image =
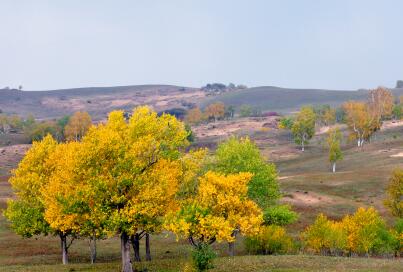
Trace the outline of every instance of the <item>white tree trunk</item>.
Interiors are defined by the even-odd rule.
[[[62,261],[63,265],[69,264],[68,263],[68,256],[67,239],[67,235],[61,234],[60,235],[61,243],[62,257]]]
[[[95,235],[94,237],[90,237],[89,242],[90,256],[91,264],[94,264],[96,260],[97,253],[96,248],[96,240]]]
[[[336,164],[337,163],[333,162],[333,170],[332,168],[334,174],[336,171]]]

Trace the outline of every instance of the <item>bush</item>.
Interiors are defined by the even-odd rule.
[[[294,246],[292,238],[288,235],[283,227],[279,226],[272,225],[270,226],[264,226],[258,235],[251,237],[247,237],[245,240],[245,246],[247,251],[251,254],[265,254],[263,255],[272,254],[285,254],[290,252],[293,250]]]
[[[301,238],[305,249],[316,253],[336,255],[344,254],[353,255],[351,254],[364,255],[382,255],[395,253],[401,249],[399,242],[399,235],[398,230],[392,231],[387,230],[385,223],[374,208],[359,208],[355,214],[345,216],[342,220],[338,222],[330,220],[324,215],[320,214],[312,225],[307,228],[301,235]]]
[[[301,238],[303,242],[303,246],[305,250],[310,251],[314,253],[320,253],[325,255],[342,251],[345,247],[345,243],[347,238],[340,223],[337,223],[330,220],[323,214],[319,214],[314,223],[310,226],[301,234]]]
[[[296,212],[292,211],[289,205],[281,205],[277,206],[274,206],[269,208],[265,210],[263,216],[265,225],[274,225],[283,226],[294,223],[298,218],[298,214]]]
[[[213,268],[213,266],[212,262],[215,257],[216,259],[216,254],[210,246],[210,245],[202,243],[203,244],[199,244],[193,251],[192,254],[192,258],[193,264],[194,266],[197,271],[205,271],[209,269]]]

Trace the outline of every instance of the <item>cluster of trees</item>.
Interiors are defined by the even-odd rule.
[[[227,85],[226,85],[222,83],[209,83],[204,86],[200,89],[208,93],[208,95],[214,95],[230,91],[246,89],[247,87],[248,86],[240,84],[238,85],[233,84],[235,83],[230,83]]]
[[[203,111],[198,107],[193,108],[188,111],[185,117],[185,121],[189,124],[198,124],[204,122],[208,122],[226,119],[231,119],[235,117],[236,108],[232,105],[226,106],[221,102],[217,102],[209,105]],[[277,116],[276,112],[263,113],[259,107],[253,107],[250,105],[244,104],[239,107],[239,117],[250,117],[273,116]]]
[[[50,134],[59,141],[65,141],[80,140],[92,124],[91,116],[86,112],[77,112],[70,116],[65,116],[56,120],[40,121],[36,121],[32,114],[25,119],[17,115],[10,115],[0,114],[0,134],[17,133],[24,133],[32,141],[38,141],[44,138],[48,134]]]
[[[131,271],[130,245],[134,251],[134,260],[140,261],[139,240],[145,236],[147,259],[150,259],[150,234],[168,230],[188,240],[199,252],[215,241],[229,243],[229,251],[233,253],[233,244],[237,234],[257,235],[262,226],[277,222],[291,222],[296,215],[286,207],[276,205],[280,196],[275,165],[265,162],[258,149],[249,139],[232,139],[220,144],[216,152],[212,155],[205,149],[186,151],[188,134],[183,123],[167,113],[159,116],[147,107],[140,107],[135,109],[129,120],[125,119],[122,111],[111,112],[106,123],[91,127],[84,137],[75,134],[71,142],[59,143],[50,135],[33,145],[14,172],[10,180],[17,197],[9,201],[5,214],[17,234],[27,237],[52,234],[61,238],[63,264],[68,262],[68,249],[75,238],[88,238],[91,242],[91,261],[96,261],[96,240],[119,234],[121,241],[122,271]]]
[[[394,228],[388,229],[384,221],[375,209],[371,207],[367,209],[363,208],[359,208],[355,214],[345,216],[341,221],[335,221],[328,219],[325,215],[321,214],[316,218],[315,222],[304,231],[301,236],[305,250],[325,255],[348,256],[356,255],[363,256],[375,255],[376,256],[392,254],[398,257],[403,250],[403,221],[399,220]]]
[[[381,128],[382,121],[391,117],[394,104],[394,96],[390,91],[382,87],[370,91],[367,102],[350,101],[342,104],[346,114],[345,117],[345,121],[350,131],[350,137],[357,140],[358,147],[362,147],[365,141],[370,141],[373,134]]]
[[[384,201],[385,205],[396,219],[394,228],[388,228],[385,222],[374,208],[359,208],[355,214],[346,216],[339,221],[330,220],[324,214],[319,214],[314,223],[305,230],[301,235],[304,247],[306,250],[327,255],[344,255],[348,256],[355,255],[377,255],[392,254],[399,257],[403,251],[403,170],[397,168],[391,176],[387,190],[387,197]]]
[[[209,122],[213,121],[214,122],[218,120],[225,119],[230,119],[234,117],[235,112],[235,108],[232,106],[225,106],[222,102],[217,102],[209,105],[203,111],[198,107],[189,110],[186,115],[185,120],[188,124],[198,124],[202,122]]]
[[[33,117],[29,116],[26,120],[22,118],[17,115],[10,115],[2,114],[0,111],[0,134],[7,134],[9,133],[22,131],[27,128],[31,126],[35,121]]]

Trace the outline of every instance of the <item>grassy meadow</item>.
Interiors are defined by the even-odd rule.
[[[403,150],[403,126],[397,126],[379,131],[375,140],[359,151],[354,142],[344,142],[343,147],[344,158],[337,166],[337,173],[331,173],[327,157],[327,151],[324,147],[324,134],[316,135],[304,153],[300,152],[296,146],[291,142],[286,133],[274,130],[264,131],[256,131],[250,135],[262,150],[277,166],[279,173],[279,181],[283,197],[282,202],[288,203],[300,214],[299,220],[287,228],[296,240],[300,231],[313,221],[320,211],[332,218],[337,219],[361,206],[374,206],[388,222],[392,223],[393,219],[384,207],[385,189],[391,172],[394,168],[403,166],[403,158],[399,155]],[[120,271],[120,242],[118,237],[99,241],[97,245],[97,264],[89,265],[89,246],[87,240],[75,240],[69,251],[69,265],[65,266],[61,265],[60,244],[58,237],[36,237],[29,239],[24,239],[14,234],[9,228],[4,216],[0,214],[0,271]],[[249,256],[243,245],[242,239],[238,239],[236,246],[236,257],[228,257],[226,244],[213,244],[220,257],[215,260],[215,268],[210,271],[397,271],[403,271],[403,260],[397,259],[330,257],[306,255],[299,253],[295,255],[265,256]],[[171,234],[151,235],[151,247],[152,261],[134,265],[137,271],[181,271],[190,266],[190,245],[185,241],[179,241]],[[15,167],[28,146],[0,147],[0,209],[5,208],[7,199],[13,195],[7,180],[11,169]],[[203,145],[214,145],[217,139],[203,139]],[[144,241],[141,241],[141,253],[144,254]]]

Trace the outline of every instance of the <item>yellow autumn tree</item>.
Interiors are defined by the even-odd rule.
[[[78,111],[80,112],[75,112],[70,118],[67,124],[64,129],[64,135],[67,141],[79,141],[85,134],[91,126],[92,124],[91,116],[86,112],[82,112]]]
[[[350,138],[357,139],[357,147],[363,147],[364,141],[369,139],[379,125],[378,126],[379,119],[378,121],[378,116],[371,115],[367,104],[362,102],[349,101],[343,104],[346,115],[345,117],[346,123],[350,131]]]
[[[200,123],[203,119],[203,114],[200,108],[196,107],[194,108],[189,110],[186,115],[185,120],[187,123],[192,124],[196,124]]]
[[[89,237],[91,263],[94,263],[96,258],[96,239],[103,237],[105,234],[105,223],[106,219],[105,214],[94,208],[97,198],[96,191],[89,185],[85,167],[81,160],[85,155],[82,144],[78,142],[70,142],[63,144],[59,144],[55,150],[48,156],[48,162],[54,162],[55,166],[48,185],[42,188],[43,201],[45,208],[45,219],[53,230],[59,232],[62,238],[64,263],[68,263],[68,252],[67,235],[83,237]]]
[[[394,104],[394,97],[391,91],[384,87],[378,87],[378,88],[371,90],[370,91],[368,97],[368,101],[367,103],[371,112],[372,115],[376,116],[381,120],[386,118],[391,117]]]
[[[231,242],[235,240],[234,232],[239,232],[246,235],[253,235],[259,233],[259,228],[263,220],[262,213],[258,206],[252,200],[248,199],[247,193],[248,189],[247,185],[251,179],[252,175],[248,173],[231,174],[226,176],[211,171],[200,177],[195,196],[182,200],[180,209],[169,216],[166,223],[166,228],[181,237],[187,238],[192,245],[196,247],[200,247],[204,244],[210,244],[216,241],[220,242],[225,241]]]
[[[18,234],[24,237],[32,237],[33,235],[48,234],[58,235],[62,243],[62,252],[67,253],[67,235],[59,230],[52,227],[46,219],[45,213],[46,207],[42,192],[48,185],[55,171],[56,163],[59,159],[48,160],[53,152],[58,148],[57,142],[49,135],[39,142],[34,142],[32,147],[25,155],[19,164],[17,169],[13,171],[10,181],[17,198],[14,200],[9,200],[7,209],[5,215],[11,223],[11,228]],[[62,254],[63,264],[67,263],[67,255]]]
[[[207,106],[204,110],[205,117],[210,120],[211,118],[214,122],[217,120],[224,117],[225,113],[225,105],[221,102],[217,102]]]
[[[122,265],[122,271],[131,271],[130,252],[130,239],[139,258],[137,241],[146,233],[160,231],[165,214],[176,207],[174,197],[177,193],[179,180],[181,176],[180,158],[182,150],[187,146],[187,133],[183,124],[174,117],[166,114],[159,116],[148,107],[140,107],[135,109],[128,123],[124,119],[123,112],[117,111],[111,113],[107,122],[92,128],[82,140],[83,148],[86,152],[82,157],[88,181],[92,190],[97,192],[97,199],[93,208],[104,212],[108,219],[106,225],[108,232],[120,234],[121,239]]]

